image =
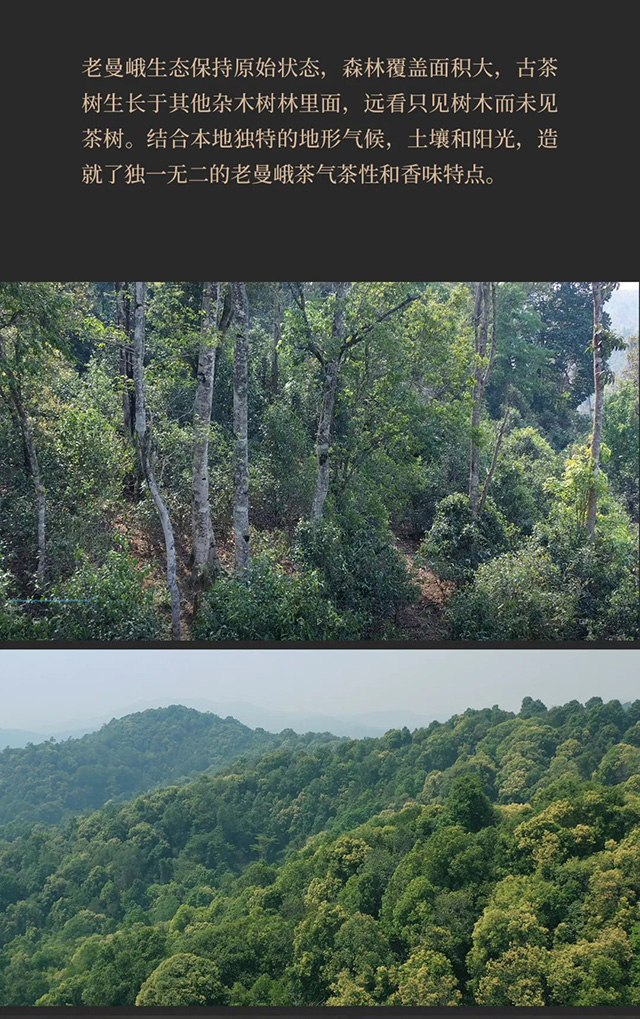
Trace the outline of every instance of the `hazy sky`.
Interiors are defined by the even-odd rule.
[[[549,706],[575,698],[583,701],[594,695],[626,701],[640,697],[640,650],[416,650],[182,650],[44,650],[0,650],[0,727],[47,731],[110,718],[146,707],[205,700],[215,711],[215,703],[246,702],[266,708],[336,716],[375,711],[406,711],[408,719],[416,715],[443,719],[466,708],[499,705],[507,710],[517,710],[524,695],[539,697]]]

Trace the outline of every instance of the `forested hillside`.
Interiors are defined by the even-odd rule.
[[[527,697],[518,716],[498,709],[473,710],[417,731],[393,730],[381,738],[339,742],[309,750],[281,749],[186,785],[166,788],[55,827],[43,826],[0,844],[0,1002],[9,1005],[298,1005],[608,1005],[640,1004],[640,700],[625,707],[595,698],[550,709]]]
[[[69,815],[101,807],[108,801],[129,799],[160,784],[167,784],[211,769],[229,765],[241,755],[258,755],[276,747],[301,748],[335,740],[331,734],[309,734],[302,736],[288,730],[276,735],[260,729],[252,729],[230,717],[223,719],[214,714],[178,706],[148,710],[112,720],[98,731],[77,739],[41,742],[22,749],[5,749],[0,755],[0,825],[19,824],[35,821],[55,822]]]
[[[581,282],[329,282],[0,283],[0,638],[5,640],[138,641],[163,639],[208,641],[471,640],[629,640],[638,638],[638,338],[629,339],[624,376],[614,379],[607,362],[625,344],[611,329],[606,305],[618,284]],[[591,414],[577,411],[590,398]]]

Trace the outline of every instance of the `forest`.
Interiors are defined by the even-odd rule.
[[[384,737],[296,743],[289,732],[263,754],[240,756],[228,767],[49,824],[34,820],[0,826],[0,1004],[13,1006],[376,1005],[639,1006],[640,1000],[640,702],[574,701],[551,708],[528,696],[517,714],[494,707],[465,712],[415,731],[392,729]],[[92,749],[98,762],[103,746],[120,747],[131,725],[139,732],[141,746],[158,747],[180,740],[185,728],[216,733],[211,718],[176,707],[110,723]],[[66,767],[83,746],[83,767],[68,774],[69,790],[85,803],[86,768],[91,766],[90,743],[71,739]],[[22,781],[15,755],[4,751],[0,769]],[[46,745],[29,749],[30,755],[50,753]],[[1,786],[0,807],[12,792]]]
[[[35,821],[56,822],[70,815],[101,807],[104,803],[125,800],[153,788],[227,766],[240,757],[258,756],[277,747],[295,749],[312,747],[339,738],[329,733],[299,735],[289,728],[276,735],[261,728],[250,728],[232,717],[221,718],[214,714],[175,705],[166,709],[154,709],[130,714],[78,739],[40,741],[21,748],[7,748],[0,755],[0,826],[11,824],[16,831],[25,823]]]
[[[273,641],[637,641],[638,637],[638,337],[615,331],[608,311],[619,284],[598,282],[10,282],[0,284],[0,638],[4,641]]]

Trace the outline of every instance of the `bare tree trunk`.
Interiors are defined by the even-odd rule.
[[[271,391],[272,397],[277,397],[279,386],[279,349],[282,333],[282,283],[275,283],[274,306],[272,357],[271,360]]]
[[[237,578],[244,578],[248,576],[250,561],[249,504],[248,416],[248,371],[249,359],[248,336],[248,307],[245,282],[233,282],[232,287],[233,312],[237,323],[234,350],[233,420],[234,438],[234,499],[233,514],[235,553],[235,570]]]
[[[192,529],[193,551],[193,579],[198,583],[207,583],[215,571],[217,559],[214,529],[211,516],[208,459],[210,427],[218,343],[218,326],[222,296],[222,284],[218,282],[203,283],[203,315],[201,339],[198,362],[193,425],[194,436],[192,482]]]
[[[586,527],[589,538],[593,540],[597,511],[597,495],[596,482],[599,472],[602,437],[604,405],[604,385],[606,366],[603,348],[603,326],[604,284],[597,282],[591,282],[593,305],[593,336],[592,341],[594,384],[594,395],[593,428],[591,442],[591,453],[593,476],[594,481],[589,496],[586,521]]]
[[[116,282],[116,323],[123,336],[119,348],[119,368],[122,387],[122,395],[123,417],[125,432],[128,436],[133,437],[135,412],[135,399],[133,389],[133,368],[130,329],[130,296],[127,282]]]
[[[164,535],[166,554],[166,568],[167,584],[171,600],[172,634],[174,640],[181,640],[181,613],[180,594],[177,579],[177,562],[174,535],[168,511],[156,481],[151,460],[151,432],[147,419],[144,384],[145,324],[145,310],[146,284],[142,282],[135,282],[135,291],[133,372],[135,388],[135,435],[142,471],[156,508]]]
[[[480,453],[478,435],[482,413],[482,405],[490,370],[495,353],[496,329],[496,292],[495,283],[479,282],[476,287],[473,321],[474,331],[474,351],[476,355],[476,362],[471,421],[471,442],[469,488],[469,497],[473,518],[477,517],[479,510],[479,467]],[[488,362],[484,360],[488,355],[490,322],[492,326],[491,349]]]
[[[315,521],[322,519],[329,488],[330,472],[329,454],[338,383],[339,362],[337,356],[327,363],[325,370],[322,405],[320,413],[316,441],[317,472],[315,492],[312,505],[311,518]]]
[[[349,288],[349,283],[335,282],[334,287],[336,298],[332,329],[333,346],[336,352],[325,364],[322,402],[316,438],[317,473],[316,484],[311,513],[312,520],[317,521],[322,519],[329,488],[330,472],[330,447],[338,385],[338,376],[340,364],[344,351],[342,344],[345,339],[345,313],[344,300]]]

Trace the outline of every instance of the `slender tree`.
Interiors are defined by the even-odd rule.
[[[37,516],[38,555],[36,572],[37,586],[41,591],[46,587],[47,571],[47,498],[24,384],[43,350],[66,350],[65,333],[70,302],[62,284],[9,282],[0,284],[0,386],[22,441],[26,463],[34,486]]]
[[[586,529],[590,539],[594,537],[597,512],[597,479],[599,474],[604,412],[604,393],[607,369],[605,347],[606,331],[604,327],[604,304],[616,288],[618,283],[602,282],[591,282],[593,305],[593,325],[592,344],[594,391],[593,425],[590,448],[593,479],[589,494],[586,519]]]
[[[248,576],[250,561],[249,505],[248,413],[248,372],[249,360],[248,323],[249,315],[245,282],[233,282],[232,287],[232,299],[235,324],[233,399],[234,461],[234,488],[233,515],[235,554],[235,572],[240,579]]]
[[[161,525],[165,542],[167,587],[169,591],[171,602],[172,634],[174,640],[181,639],[181,602],[177,576],[177,562],[174,535],[168,510],[157,483],[152,463],[151,447],[152,443],[151,427],[147,415],[144,380],[146,282],[135,282],[134,319],[133,371],[135,391],[135,429],[136,443],[142,472],[153,500]]]
[[[475,363],[474,383],[472,399],[470,467],[469,482],[469,498],[473,516],[477,517],[480,507],[479,463],[480,458],[479,433],[484,396],[496,348],[496,282],[480,282],[476,284],[473,318]]]
[[[273,327],[271,359],[271,377],[270,381],[272,398],[277,397],[279,386],[279,352],[282,335],[282,283],[278,282],[274,284]]]
[[[116,298],[116,324],[121,334],[119,346],[119,367],[122,390],[123,421],[126,434],[132,438],[134,431],[135,407],[135,396],[133,384],[133,354],[131,340],[130,301],[129,284],[125,282],[115,282]]]
[[[45,589],[47,556],[46,549],[46,493],[42,478],[37,451],[30,419],[25,407],[20,381],[12,369],[0,331],[0,362],[4,375],[9,379],[8,400],[12,415],[19,428],[25,453],[25,458],[29,468],[36,496],[38,553],[36,576],[38,589]]]
[[[483,511],[491,482],[498,462],[500,451],[511,413],[511,408],[509,402],[507,402],[504,415],[498,430],[491,463],[486,475],[481,491],[478,508],[478,516]]]
[[[192,510],[193,578],[196,584],[207,584],[215,571],[217,559],[215,536],[211,513],[208,457],[211,416],[218,346],[222,335],[227,331],[231,317],[231,304],[228,293],[221,282],[204,282],[203,287],[201,339],[198,360],[193,422]]]

